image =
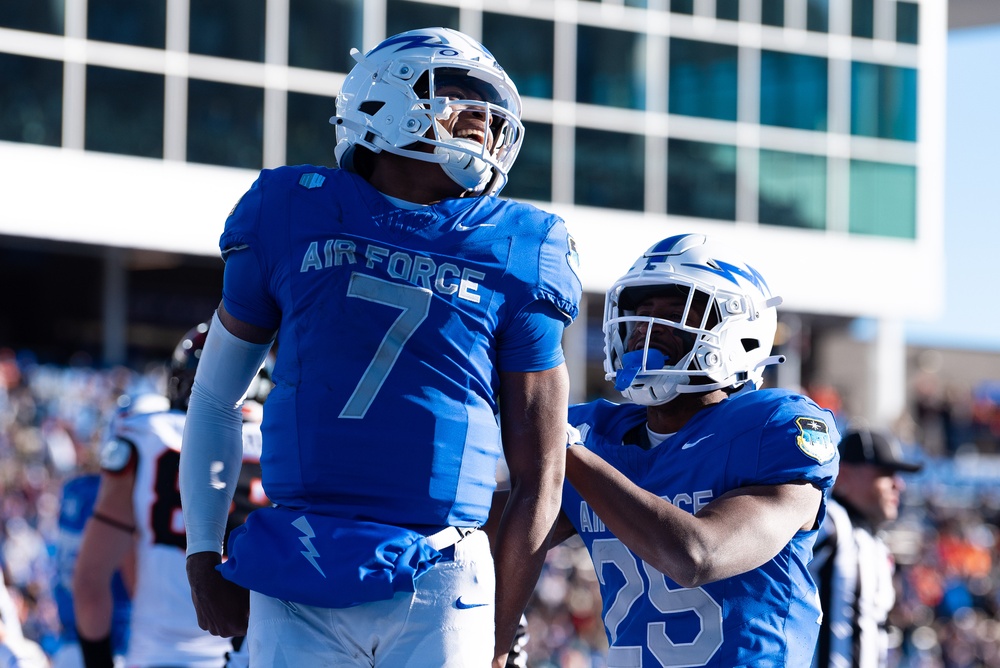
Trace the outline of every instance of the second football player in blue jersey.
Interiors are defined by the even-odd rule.
[[[669,237],[650,248],[608,292],[604,320],[606,373],[629,403],[600,400],[569,408],[569,423],[580,432],[569,447],[562,513],[552,545],[577,532],[590,552],[600,583],[611,668],[694,666],[807,666],[815,648],[821,613],[815,587],[807,569],[828,493],[836,477],[838,435],[832,414],[801,395],[778,389],[760,389],[764,366],[780,361],[771,354],[778,302],[759,273],[700,234]]]

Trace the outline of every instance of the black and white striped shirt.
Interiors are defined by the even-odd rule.
[[[895,601],[893,579],[894,563],[890,552],[878,534],[858,515],[833,499],[827,505],[827,514],[818,536],[810,568],[818,588],[823,615],[814,668],[884,668],[887,664],[888,640],[886,621]]]

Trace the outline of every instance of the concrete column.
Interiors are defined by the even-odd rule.
[[[166,27],[166,64],[164,126],[164,160],[186,161],[188,89],[188,59],[190,24],[190,4],[188,0],[167,0]]]
[[[570,387],[569,400],[570,404],[580,403],[586,400],[587,396],[586,380],[587,376],[587,304],[586,293],[580,301],[579,315],[575,321],[565,332],[563,338],[563,346],[570,379]]]
[[[905,408],[906,384],[906,350],[904,326],[902,320],[885,318],[877,321],[875,334],[870,349],[870,358],[868,368],[871,403],[867,411],[874,425],[887,428],[898,419]]]
[[[288,41],[290,4],[289,0],[268,0],[266,8],[265,53],[264,127],[263,162],[265,168],[275,168],[285,163],[286,155],[288,81],[287,67],[288,61]]]
[[[87,0],[67,0],[65,7],[64,72],[63,91],[62,142],[64,148],[83,150],[85,143],[86,69],[86,60]]]
[[[104,257],[102,295],[102,320],[103,340],[102,361],[107,366],[123,364],[127,361],[127,273],[125,260],[128,250],[109,246],[105,250]]]
[[[781,319],[781,326],[785,331],[785,342],[780,351],[785,357],[785,362],[776,367],[776,377],[777,387],[792,390],[797,392],[802,390],[802,356],[804,329],[802,319],[796,315],[784,315]]]

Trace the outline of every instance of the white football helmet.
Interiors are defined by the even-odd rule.
[[[606,377],[629,401],[646,406],[667,403],[683,393],[698,393],[719,389],[739,389],[749,383],[755,388],[761,386],[764,367],[785,361],[783,357],[770,355],[777,324],[776,307],[782,299],[772,295],[762,276],[755,270],[699,234],[683,234],[664,239],[647,250],[607,293],[604,320]],[[671,291],[687,300],[678,320],[636,315],[636,309],[645,297]],[[662,351],[650,347],[653,325],[669,326],[690,347],[680,360],[670,360]],[[628,350],[628,342],[637,325],[645,326],[644,342],[634,350]]]
[[[489,51],[475,40],[457,31],[444,28],[429,28],[405,32],[387,39],[362,56],[355,48],[350,52],[357,64],[348,75],[336,102],[336,115],[329,120],[336,128],[337,143],[335,153],[339,165],[352,170],[354,149],[361,145],[377,154],[383,150],[414,159],[440,164],[449,177],[473,195],[497,194],[507,182],[507,175],[519,151],[523,137],[520,97],[513,83]],[[439,122],[454,113],[481,112],[489,121],[490,136],[482,143],[471,138],[452,137]],[[456,83],[474,91],[482,100],[456,99],[436,96],[435,91],[447,83]],[[433,153],[417,150],[417,142],[433,146]]]

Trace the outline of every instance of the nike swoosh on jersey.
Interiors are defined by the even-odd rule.
[[[459,609],[468,609],[490,605],[490,603],[484,602],[467,602],[460,596],[455,603],[455,607]]]
[[[702,437],[693,441],[686,442],[680,449],[688,449],[693,447],[702,441],[715,435],[713,433]]]
[[[456,223],[455,229],[459,231],[470,231],[479,228],[492,227],[496,227],[496,224],[488,223],[476,223],[471,225],[467,225],[460,223]]]

